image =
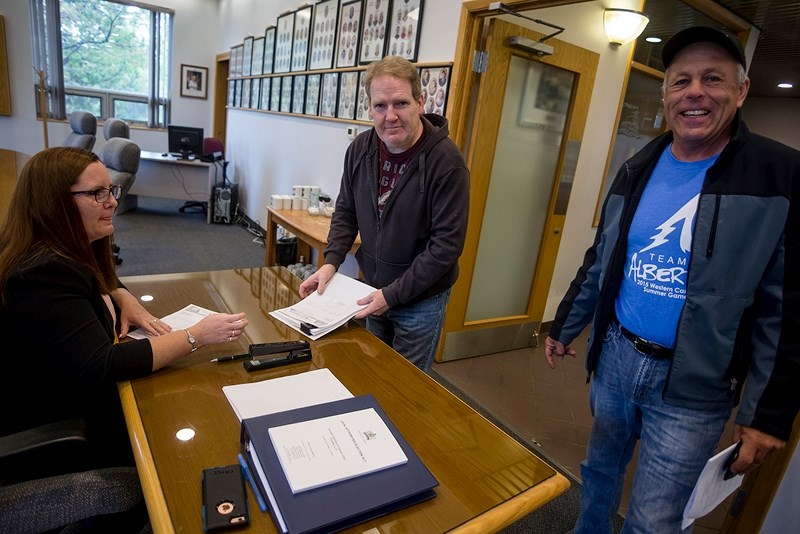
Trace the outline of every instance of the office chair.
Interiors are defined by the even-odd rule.
[[[85,422],[77,419],[60,421],[25,430],[0,438],[0,532],[35,533],[50,531],[63,532],[80,532],[83,526],[96,525],[113,517],[109,515],[128,511],[141,504],[143,497],[135,467],[119,467],[85,470],[85,458],[88,454],[88,442]],[[142,532],[149,530],[148,524]]]
[[[125,196],[133,185],[139,165],[141,152],[140,147],[130,140],[119,137],[113,137],[107,141],[100,151],[99,157],[107,168],[112,183],[122,186],[118,201],[121,205]],[[112,235],[112,250],[117,266],[123,262],[119,254],[119,247],[115,244]]]
[[[203,154],[201,158],[202,161],[213,162],[220,160],[224,161],[224,145],[220,139],[209,137],[205,137],[203,143]],[[207,214],[208,203],[204,201],[187,201],[178,209],[182,213],[187,213],[186,209],[194,209],[188,213],[200,213]]]
[[[97,124],[97,120],[94,115],[86,111],[75,111],[70,114],[69,119],[70,126],[72,130],[67,136],[62,145],[63,146],[82,148],[86,150],[92,150],[96,140]]]
[[[103,128],[104,138],[107,140],[118,137],[128,139],[130,138],[130,128],[127,122],[121,119],[114,118],[110,118],[105,120]]]

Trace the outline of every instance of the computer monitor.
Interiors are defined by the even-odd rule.
[[[204,135],[203,128],[180,126],[170,124],[168,127],[168,149],[169,153],[185,160],[189,155],[193,155],[198,158],[202,156]]]

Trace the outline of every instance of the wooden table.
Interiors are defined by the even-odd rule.
[[[298,254],[303,256],[310,261],[310,248],[317,250],[317,268],[321,267],[324,263],[323,251],[327,243],[327,238],[330,227],[330,218],[322,215],[313,216],[304,210],[277,210],[269,206],[267,210],[266,241],[266,266],[276,266],[277,224],[297,236],[298,244]],[[355,253],[362,242],[358,236],[350,252]]]
[[[12,150],[4,149],[0,148],[0,225],[5,219],[11,196],[16,184],[20,173],[23,167],[29,158],[28,155]]]
[[[362,532],[374,527],[380,532],[492,532],[520,518],[568,489],[568,480],[364,329],[356,325],[346,326],[312,343],[313,361],[248,374],[240,362],[209,363],[214,356],[245,352],[249,343],[296,339],[301,336],[265,313],[295,302],[299,281],[284,268],[277,267],[197,273],[128,277],[123,281],[134,295],[151,294],[155,299],[143,304],[157,316],[163,316],[190,303],[217,310],[246,311],[250,323],[240,341],[213,348],[205,347],[152,376],[120,384],[120,393],[154,532],[202,532],[200,475],[203,468],[237,463],[240,426],[221,389],[225,385],[251,382],[327,367],[355,395],[371,393],[439,482],[436,498],[361,524],[349,532]],[[260,512],[252,492],[248,490],[252,532],[277,532],[270,515]],[[195,430],[195,437],[188,441],[177,440],[176,433],[184,428]]]

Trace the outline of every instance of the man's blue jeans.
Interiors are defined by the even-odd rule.
[[[730,416],[731,408],[707,411],[689,409],[665,404],[662,395],[671,361],[664,359],[656,359],[638,352],[615,324],[609,327],[590,391],[590,404],[594,419],[587,449],[587,457],[581,465],[582,483],[580,515],[575,533],[611,533],[612,520],[619,506],[625,470],[632,456],[637,439],[641,439],[639,457],[623,533],[679,533],[683,511],[698,477],[706,462],[714,453],[724,426]]]
[[[441,334],[450,288],[413,305],[391,308],[381,316],[367,316],[367,329],[411,362],[424,371],[430,371]]]

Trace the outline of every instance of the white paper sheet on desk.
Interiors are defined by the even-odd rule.
[[[315,291],[303,300],[292,306],[270,312],[272,316],[296,330],[315,340],[344,324],[359,311],[367,306],[357,305],[357,301],[373,292],[375,288],[364,283],[336,272],[329,281],[323,294]],[[301,322],[315,325],[310,334],[301,330]]]
[[[240,421],[244,419],[353,397],[349,390],[327,368],[256,382],[222,387],[225,395]]]
[[[269,428],[268,432],[290,488],[294,494],[408,463],[408,459],[384,421],[373,408]]]
[[[725,461],[733,452],[738,444],[734,444],[709,459],[699,477],[684,511],[681,529],[686,529],[696,519],[702,517],[710,512],[720,503],[741,485],[744,475],[738,475],[728,480],[724,480],[725,469],[724,465]]]
[[[202,319],[217,312],[203,308],[193,304],[189,304],[184,308],[162,318],[161,321],[169,325],[174,330],[181,330],[193,326]],[[140,329],[129,333],[128,337],[136,339],[143,339],[154,336]]]

